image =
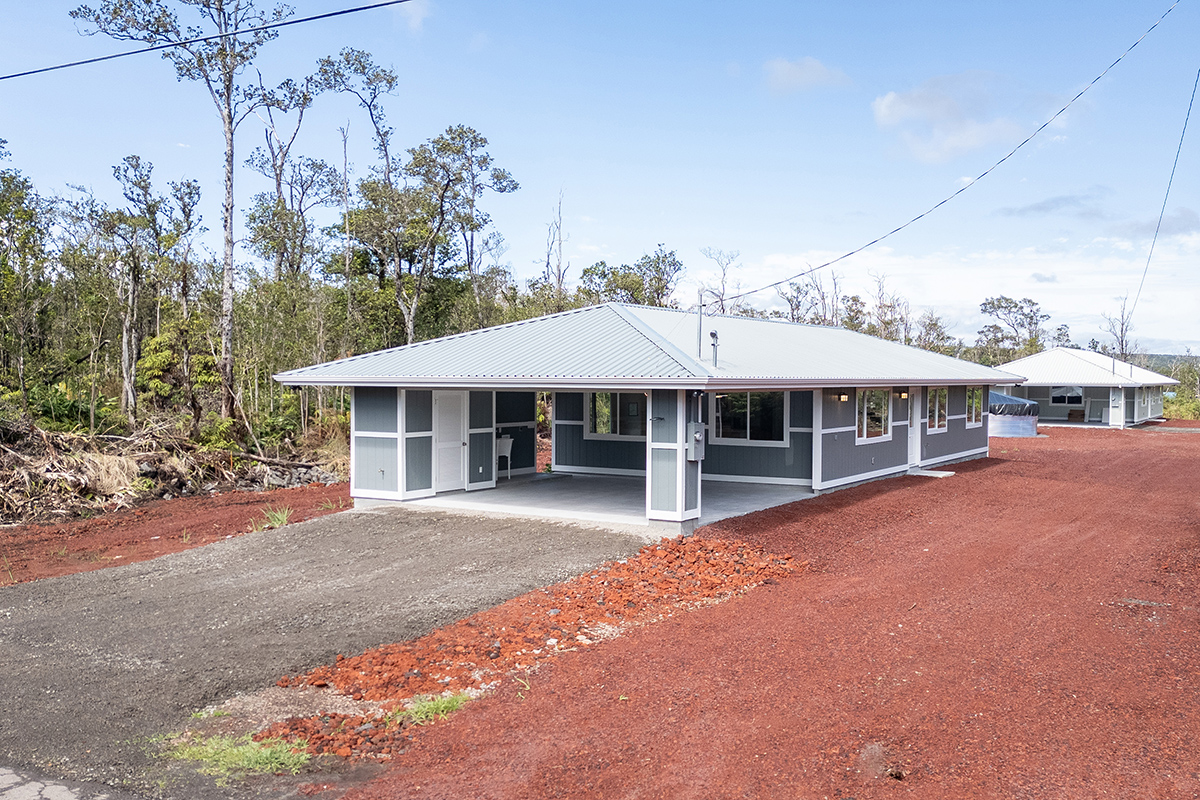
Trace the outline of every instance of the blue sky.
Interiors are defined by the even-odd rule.
[[[415,146],[454,124],[469,124],[490,139],[490,152],[523,186],[516,194],[489,198],[487,209],[510,246],[505,259],[520,280],[537,274],[553,208],[561,194],[571,278],[597,259],[629,264],[661,242],[682,257],[688,274],[677,296],[686,306],[695,298],[695,283],[714,278],[702,247],[741,251],[737,283],[756,288],[855,249],[932,206],[993,164],[1092,80],[1163,14],[1171,2],[1000,2],[611,2],[604,4],[467,0],[416,0],[403,6],[287,28],[256,62],[268,84],[312,71],[315,60],[348,45],[367,50],[402,76],[386,110],[403,147]],[[869,293],[879,275],[919,311],[932,308],[969,342],[983,323],[977,306],[989,296],[1032,297],[1081,343],[1100,335],[1101,315],[1136,294],[1196,75],[1200,1],[1183,0],[1133,52],[1048,129],[1000,168],[921,222],[835,267],[845,291]],[[205,223],[219,230],[221,135],[214,108],[200,85],[176,82],[172,66],[154,54],[0,83],[0,137],[9,140],[11,162],[48,193],[83,184],[114,203],[120,199],[110,167],[133,152],[154,162],[158,181],[195,177],[203,183]],[[1193,118],[1134,322],[1134,336],[1151,352],[1200,351],[1200,124]],[[122,50],[129,45],[79,34],[68,14],[76,2],[12,3],[0,32],[0,74]],[[361,177],[373,161],[367,120],[347,97],[320,97],[301,134],[302,153],[341,163],[340,127],[349,123],[352,166]],[[292,2],[298,17],[349,7],[326,0]],[[262,138],[253,119],[239,132],[240,161]],[[239,203],[266,187],[245,169],[238,176]],[[768,291],[754,298],[760,307],[780,304]]]

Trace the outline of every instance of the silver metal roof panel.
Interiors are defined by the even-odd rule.
[[[1002,369],[1021,373],[1027,377],[1026,385],[1045,386],[1073,386],[1133,388],[1151,386],[1175,385],[1179,382],[1174,379],[1094,351],[1058,347],[1003,364]]]
[[[651,388],[656,387],[727,388],[1019,383],[1020,376],[842,329],[734,316],[704,317],[697,358],[697,315],[680,310],[605,304],[371,353],[281,373],[275,379],[290,385],[374,385],[537,388]],[[718,364],[712,366],[709,330],[718,332]]]

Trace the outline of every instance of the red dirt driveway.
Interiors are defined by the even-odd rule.
[[[426,730],[382,778],[347,795],[354,798],[885,798],[1188,798],[1200,796],[1199,601],[1195,581],[1200,559],[1200,438],[1186,433],[1050,429],[1048,439],[992,439],[992,458],[958,466],[954,478],[906,478],[880,482],[719,524],[697,534],[739,539],[809,563],[809,569],[723,603],[670,617],[582,651],[564,654]]]

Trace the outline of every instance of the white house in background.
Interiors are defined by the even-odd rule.
[[[537,391],[552,392],[553,472],[641,477],[646,520],[689,527],[701,516],[702,480],[796,486],[798,496],[931,466],[988,455],[988,388],[1021,381],[1020,376],[842,329],[732,316],[704,317],[678,310],[609,303],[372,353],[281,373],[274,377],[286,385],[351,386],[351,493],[354,498],[403,501],[445,492],[495,489],[498,440],[507,437],[513,475],[535,470],[535,400]]]
[[[1025,376],[1025,384],[1005,390],[1016,396],[1038,401],[1041,422],[1067,422],[1103,425],[1122,428],[1163,416],[1163,387],[1178,384],[1177,380],[1097,352],[1059,347],[1003,364],[998,368]]]

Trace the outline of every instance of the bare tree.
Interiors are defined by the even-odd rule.
[[[174,46],[163,50],[163,57],[172,62],[179,78],[203,82],[221,118],[225,145],[224,158],[225,194],[222,209],[224,245],[219,337],[222,348],[217,368],[221,378],[221,414],[227,418],[233,417],[236,400],[233,387],[234,235],[234,198],[235,134],[241,122],[266,100],[254,86],[240,86],[238,76],[254,59],[260,47],[278,34],[272,30],[245,31],[290,17],[292,9],[280,4],[269,12],[258,11],[252,0],[105,0],[95,9],[83,4],[70,13],[73,19],[89,22],[96,28],[87,35],[100,32],[118,40],[137,41],[152,45],[173,44],[208,33],[220,35],[217,39]],[[173,7],[192,9],[200,18],[201,27],[181,25]]]
[[[550,313],[557,313],[566,309],[566,277],[570,266],[569,262],[564,262],[563,253],[564,238],[562,216],[562,194],[561,191],[554,212],[554,216],[548,224],[546,252],[542,282],[552,295]]]
[[[1102,314],[1103,321],[1102,330],[1110,335],[1114,341],[1110,353],[1121,360],[1127,360],[1140,353],[1140,345],[1132,339],[1132,309],[1127,309],[1128,296],[1122,297],[1119,311],[1116,315]]]
[[[718,265],[719,278],[714,285],[702,285],[702,291],[707,295],[712,297],[716,313],[725,314],[746,314],[752,310],[743,298],[730,298],[731,293],[735,293],[741,288],[739,283],[730,284],[730,271],[736,271],[742,267],[738,262],[740,251],[727,251],[710,247],[701,248],[701,254]]]

